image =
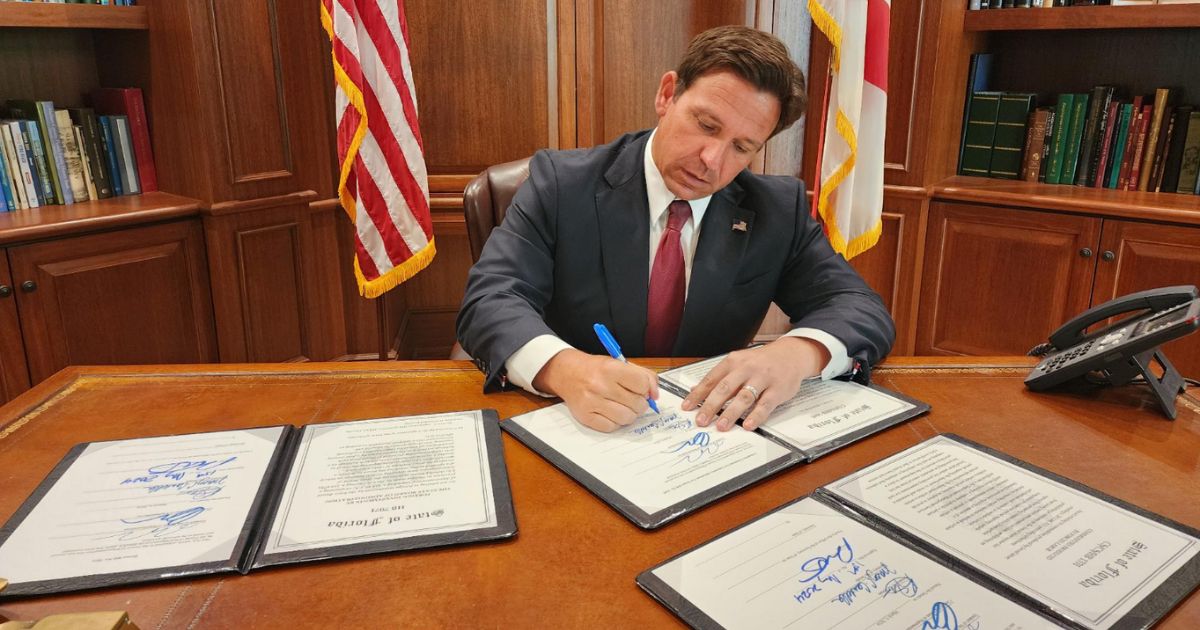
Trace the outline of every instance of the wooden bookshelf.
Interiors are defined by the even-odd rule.
[[[0,246],[49,237],[57,237],[84,232],[89,232],[197,215],[201,205],[196,199],[163,192],[152,192],[143,194],[122,196],[65,205],[50,205],[37,208],[0,213]]]
[[[30,3],[0,1],[0,27],[65,28],[115,29],[126,30],[146,30],[150,27],[147,11],[144,6],[122,7],[94,5]]]
[[[970,32],[989,31],[1036,30],[1123,29],[1140,28],[1183,28],[1200,27],[1200,4],[1175,5],[1119,6],[1088,6],[1045,9],[1012,9],[967,11],[964,20],[964,30]]]
[[[932,186],[933,197],[940,199],[1003,206],[1053,210],[1072,213],[1200,225],[1200,195],[1125,191],[1068,185],[1055,185],[1014,180],[964,176],[952,176]]]

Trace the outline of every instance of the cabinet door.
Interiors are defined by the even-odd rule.
[[[202,232],[197,221],[185,221],[37,243],[9,249],[13,278],[18,286],[18,306],[25,339],[30,375],[34,383],[69,365],[112,364],[197,363],[216,361],[217,356]],[[27,291],[22,284],[32,282]]]
[[[1096,259],[1091,253],[1099,241],[1100,219],[961,204],[935,202],[931,205],[925,269],[919,309],[916,353],[940,355],[1020,355],[1047,338],[1049,331],[1088,307]],[[1080,251],[1089,248],[1086,258]]]
[[[918,238],[920,230],[922,202],[916,199],[885,196],[880,239],[870,250],[853,258],[850,263],[864,278],[870,286],[880,294],[896,322],[897,336],[891,355],[912,355],[914,346],[913,331],[913,297],[918,259],[921,253]]]
[[[17,290],[13,283],[6,257],[0,252],[0,403],[9,400],[30,387],[28,370],[26,365],[24,345],[22,341],[15,296]]]
[[[1102,253],[1097,269],[1092,303],[1097,304],[1129,293],[1158,287],[1187,284],[1200,286],[1200,228],[1138,223],[1105,219],[1100,249]],[[1168,343],[1164,347],[1165,353],[1174,365],[1186,376],[1200,379],[1200,333]]]

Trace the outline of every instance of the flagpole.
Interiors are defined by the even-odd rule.
[[[817,219],[821,182],[821,175],[822,161],[828,117],[828,105],[830,97],[830,87],[832,82],[833,70],[832,66],[833,52],[831,48],[827,65],[827,71],[823,94],[821,112],[821,122],[819,126],[818,144],[816,148],[815,169],[814,177],[812,178],[813,186],[813,194],[810,213],[812,218]]]

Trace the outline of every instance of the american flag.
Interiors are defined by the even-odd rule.
[[[340,167],[338,185],[340,203],[355,224],[357,239],[354,263],[360,294],[373,299],[403,282],[427,266],[435,255],[428,187],[412,72],[409,60],[407,28],[402,0],[321,0],[321,21],[331,40],[336,89],[337,147]]]
[[[822,125],[823,145],[819,152],[815,202],[833,248],[848,259],[876,245],[882,230],[884,154],[887,101],[888,44],[890,27],[890,0],[808,0],[808,8],[815,24],[832,43],[830,91]]]

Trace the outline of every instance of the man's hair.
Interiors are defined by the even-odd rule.
[[[676,91],[681,93],[696,80],[711,72],[725,70],[733,72],[762,91],[776,96],[780,105],[780,115],[772,136],[789,127],[804,114],[807,102],[804,73],[792,60],[785,45],[773,35],[745,26],[729,25],[716,27],[703,32],[693,38],[677,68]]]

